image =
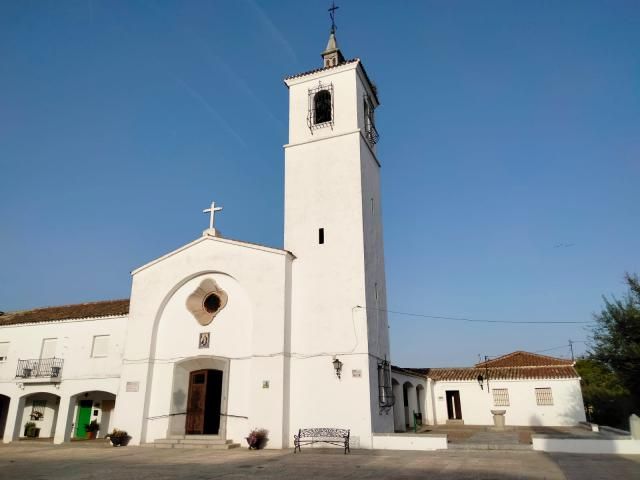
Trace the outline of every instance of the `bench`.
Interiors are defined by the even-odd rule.
[[[349,439],[350,437],[350,430],[346,429],[328,428],[308,428],[306,429],[299,429],[298,435],[294,435],[294,453],[301,450],[301,445],[307,445],[321,442],[344,447],[344,453],[350,453]]]

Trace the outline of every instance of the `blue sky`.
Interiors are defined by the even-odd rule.
[[[382,105],[377,113],[382,169],[383,209],[389,309],[408,312],[498,320],[589,321],[602,304],[601,294],[622,294],[624,271],[640,272],[638,196],[640,173],[640,4],[636,1],[515,2],[439,1],[388,2],[344,0],[338,12],[338,40],[346,57],[360,57],[379,89]],[[88,1],[17,1],[0,3],[0,310],[9,310],[129,296],[131,270],[199,236],[208,223],[202,211],[213,199],[225,206],[217,226],[229,237],[281,247],[283,223],[283,146],[287,140],[287,93],[284,76],[320,66],[329,26],[326,1]],[[390,318],[393,363],[407,366],[470,365],[481,355],[496,355],[518,349],[537,351],[588,338],[584,326],[468,324],[392,314]],[[567,347],[548,352],[567,356]]]

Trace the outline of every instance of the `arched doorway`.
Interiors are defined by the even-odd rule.
[[[76,440],[85,439],[90,437],[88,426],[93,422],[97,425],[96,438],[103,438],[109,433],[112,428],[111,421],[113,411],[115,407],[116,395],[103,391],[87,391],[76,394],[70,398],[70,413],[67,420],[67,430],[68,434],[65,437]]]
[[[226,415],[229,379],[229,359],[214,357],[195,357],[175,364],[174,370],[168,430],[168,435],[216,435],[222,438],[226,438]]]
[[[402,432],[406,430],[405,422],[405,418],[403,396],[403,389],[396,379],[392,379],[392,388],[395,400],[393,408],[394,420],[394,432]]]
[[[0,394],[0,441],[2,441],[6,425],[8,413],[10,402],[10,397],[5,396]]]
[[[18,411],[17,437],[24,438],[41,438],[53,440],[55,432],[60,402],[60,397],[54,394],[45,392],[36,392],[24,396],[21,407]]]
[[[416,411],[419,415],[422,424],[425,424],[427,420],[426,417],[425,388],[421,385],[416,385],[416,399],[417,403],[416,405],[417,409]]]
[[[412,429],[414,425],[413,413],[417,411],[417,405],[415,388],[412,383],[407,381],[403,385],[403,394],[404,414],[405,425],[407,429]]]

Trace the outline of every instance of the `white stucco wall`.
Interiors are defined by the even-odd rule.
[[[585,419],[579,379],[548,379],[546,380],[490,380],[488,390],[486,384],[482,390],[477,381],[453,382],[438,381],[433,383],[433,392],[435,416],[435,424],[445,424],[448,417],[447,413],[446,390],[459,390],[462,415],[465,424],[474,425],[493,425],[491,410],[506,410],[505,419],[506,425],[556,426],[576,425]],[[536,405],[535,388],[548,388],[552,389],[553,405]],[[506,388],[509,393],[509,406],[494,406],[492,390],[497,388]]]

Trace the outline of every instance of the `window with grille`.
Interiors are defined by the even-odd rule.
[[[364,126],[365,136],[370,143],[370,144],[375,145],[379,139],[379,135],[375,126],[374,115],[374,107],[372,102],[369,96],[365,94],[363,101],[364,109],[363,107],[364,117]]]
[[[390,362],[385,359],[385,360],[378,361],[378,376],[379,398],[380,413],[388,411],[395,403],[395,399],[393,394]]]
[[[492,394],[493,392],[493,398],[494,406],[510,406],[509,399],[508,389],[493,389]]]
[[[535,388],[536,401],[537,405],[553,405],[553,401],[552,392],[551,388]]]
[[[0,363],[6,361],[8,356],[9,344],[9,342],[0,342]]]
[[[91,356],[94,357],[105,357],[108,355],[109,339],[109,335],[97,335],[93,337],[92,353]]]
[[[309,110],[307,120],[308,125],[312,132],[314,129],[328,126],[333,126],[334,120],[333,83],[325,84],[319,83],[317,87],[308,90],[309,100]]]
[[[42,420],[44,417],[47,402],[44,400],[33,400],[32,404],[32,408],[30,416],[31,420]]]

